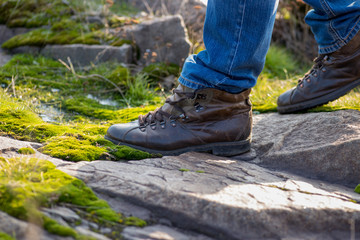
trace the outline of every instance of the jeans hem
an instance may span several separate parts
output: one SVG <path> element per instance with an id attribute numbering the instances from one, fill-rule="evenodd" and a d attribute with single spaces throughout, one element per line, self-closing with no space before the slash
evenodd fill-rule
<path id="1" fill-rule="evenodd" d="M 360 30 L 360 18 L 359 18 L 356 25 L 353 28 L 347 36 L 346 38 L 330 46 L 322 46 L 324 47 L 319 46 L 319 54 L 327 54 L 332 53 L 340 49 L 353 39 Z"/>
<path id="2" fill-rule="evenodd" d="M 180 76 L 178 80 L 179 83 L 189 88 L 197 90 L 198 89 L 210 88 L 210 86 L 199 83 L 185 78 L 182 76 Z"/>

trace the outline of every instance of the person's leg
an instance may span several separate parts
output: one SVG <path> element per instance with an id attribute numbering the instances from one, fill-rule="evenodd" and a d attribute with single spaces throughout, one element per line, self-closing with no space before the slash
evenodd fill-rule
<path id="1" fill-rule="evenodd" d="M 290 113 L 304 110 L 328 103 L 344 95 L 352 89 L 360 85 L 360 1 L 354 0 L 303 0 L 314 8 L 307 15 L 305 19 L 310 26 L 314 34 L 319 47 L 319 56 L 315 61 L 313 68 L 301 79 L 296 87 L 282 94 L 278 100 L 278 111 L 281 113 Z"/>
<path id="2" fill-rule="evenodd" d="M 319 54 L 328 54 L 336 51 L 347 44 L 357 33 L 360 29 L 360 1 L 356 0 L 303 0 L 315 9 L 309 11 L 305 19 L 306 22 L 311 28 L 319 47 Z"/>
<path id="3" fill-rule="evenodd" d="M 237 93 L 252 87 L 256 84 L 257 79 L 264 66 L 265 57 L 269 47 L 278 3 L 278 0 L 268 0 L 264 1 L 252 0 L 209 0 L 208 3 L 205 23 L 204 28 L 204 41 L 206 49 L 198 54 L 190 56 L 185 62 L 179 81 L 183 85 L 190 88 L 197 89 L 209 87 L 218 89 L 233 93 Z"/>
<path id="4" fill-rule="evenodd" d="M 173 94 L 161 108 L 139 117 L 138 121 L 126 124 L 117 124 L 110 127 L 107 132 L 106 138 L 117 144 L 125 145 L 153 153 L 160 153 L 164 155 L 174 155 L 189 151 L 209 152 L 218 155 L 230 156 L 249 151 L 252 125 L 251 104 L 249 100 L 250 88 L 254 86 L 257 78 L 264 66 L 265 58 L 270 42 L 277 6 L 279 0 L 209 0 L 205 24 L 204 38 L 206 46 L 206 50 L 187 59 L 179 80 L 180 84 Z"/>

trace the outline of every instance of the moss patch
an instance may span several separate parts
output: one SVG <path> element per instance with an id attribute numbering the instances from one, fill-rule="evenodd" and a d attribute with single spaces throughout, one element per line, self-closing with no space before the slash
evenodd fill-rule
<path id="1" fill-rule="evenodd" d="M 35 154 L 35 150 L 34 150 L 31 148 L 20 148 L 18 151 L 19 154 L 28 155 L 30 155 Z"/>
<path id="2" fill-rule="evenodd" d="M 93 191 L 85 185 L 82 181 L 68 175 L 56 169 L 54 165 L 50 162 L 33 158 L 31 159 L 6 159 L 2 158 L 0 161 L 0 210 L 3 211 L 16 218 L 36 224 L 51 233 L 62 236 L 71 236 L 76 238 L 80 238 L 77 232 L 71 228 L 62 226 L 54 220 L 41 213 L 39 209 L 43 207 L 50 207 L 55 205 L 68 204 L 83 209 L 100 223 L 104 222 L 109 223 L 127 225 L 146 225 L 145 221 L 135 218 L 127 218 L 112 210 L 106 202 L 97 198 Z"/>
<path id="3" fill-rule="evenodd" d="M 0 240 L 16 240 L 14 238 L 9 235 L 5 233 L 0 231 Z"/>
<path id="4" fill-rule="evenodd" d="M 355 192 L 356 192 L 360 194 L 360 184 L 355 188 Z"/>
<path id="5" fill-rule="evenodd" d="M 157 63 L 153 63 L 155 64 L 151 64 L 145 67 L 142 71 L 151 81 L 152 83 L 156 83 L 160 80 L 166 77 L 171 75 L 178 76 L 181 72 L 181 70 L 179 66 L 175 64 Z"/>
<path id="6" fill-rule="evenodd" d="M 43 122 L 31 109 L 30 107 L 26 107 L 26 103 L 19 103 L 0 92 L 0 134 L 5 135 L 10 135 L 15 138 L 23 140 L 35 141 L 45 143 L 44 147 L 38 149 L 46 154 L 69 161 L 90 161 L 103 159 L 106 160 L 120 160 L 141 159 L 153 157 L 159 156 L 150 154 L 124 146 L 118 146 L 104 139 L 103 137 L 109 125 L 104 126 L 95 124 L 87 124 L 77 123 L 65 125 L 61 125 Z M 145 110 L 140 108 L 132 112 L 130 108 L 117 112 L 117 116 L 124 121 L 132 120 L 139 113 Z"/>
<path id="7" fill-rule="evenodd" d="M 18 35 L 5 42 L 1 47 L 11 49 L 22 46 L 44 46 L 48 44 L 106 44 L 116 46 L 120 46 L 127 43 L 135 46 L 131 41 L 118 38 L 114 35 L 106 33 L 100 29 L 104 27 L 104 24 L 98 22 L 90 23 L 87 20 L 85 11 L 88 10 L 85 2 L 81 5 L 79 1 L 66 2 L 59 0 L 46 1 L 42 0 L 21 0 L 16 2 L 8 0 L 0 0 L 0 23 L 7 24 L 8 27 L 23 27 L 32 28 L 43 27 L 31 31 L 27 33 Z M 127 17 L 119 17 L 115 14 L 106 10 L 108 13 L 103 16 L 103 20 L 108 19 L 108 25 L 116 27 L 131 24 L 136 24 L 140 21 Z M 106 7 L 99 2 L 98 7 Z"/>

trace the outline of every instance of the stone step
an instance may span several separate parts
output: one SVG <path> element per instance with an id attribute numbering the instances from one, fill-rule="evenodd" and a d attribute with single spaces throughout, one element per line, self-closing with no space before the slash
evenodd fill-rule
<path id="1" fill-rule="evenodd" d="M 300 175 L 308 177 L 349 186 L 353 188 L 360 182 L 360 112 L 355 110 L 342 111 L 317 113 L 297 114 L 280 115 L 276 113 L 270 114 L 261 114 L 254 117 L 253 140 L 252 146 L 256 150 L 257 158 L 251 162 L 278 170 L 285 170 Z"/>
<path id="2" fill-rule="evenodd" d="M 175 227 L 203 234 L 216 239 L 360 239 L 360 195 L 354 192 L 355 186 L 360 183 L 359 174 L 359 147 L 360 115 L 358 111 L 349 110 L 327 113 L 318 113 L 283 115 L 275 114 L 262 114 L 254 116 L 253 149 L 250 153 L 232 158 L 227 158 L 198 153 L 189 153 L 178 156 L 125 162 L 115 162 L 101 161 L 73 163 L 47 157 L 36 152 L 37 157 L 47 159 L 55 163 L 59 169 L 83 180 L 104 198 L 120 199 L 122 201 L 112 201 L 112 206 L 121 205 L 125 202 L 145 208 L 158 218 L 168 219 Z M 0 137 L 0 148 L 2 155 L 8 157 L 15 153 L 10 150 L 28 145 L 38 147 L 33 144 Z M 127 236 L 135 236 L 131 230 Z"/>
<path id="3" fill-rule="evenodd" d="M 176 157 L 167 157 L 139 161 L 121 162 L 111 162 L 97 161 L 89 163 L 82 162 L 58 167 L 60 169 L 83 180 L 95 191 L 112 196 L 117 196 L 138 205 L 144 206 L 159 216 L 169 219 L 179 227 L 194 231 L 198 231 L 216 239 L 350 239 L 355 235 L 360 240 L 360 205 L 354 202 L 360 202 L 360 195 L 356 193 L 352 189 L 315 180 L 308 179 L 287 173 L 266 169 L 251 163 L 197 153 L 189 153 Z"/>

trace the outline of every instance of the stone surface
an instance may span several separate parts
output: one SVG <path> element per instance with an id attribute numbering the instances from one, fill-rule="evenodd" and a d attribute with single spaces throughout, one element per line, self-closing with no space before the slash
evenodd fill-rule
<path id="1" fill-rule="evenodd" d="M 360 112 L 355 110 L 349 110 L 324 113 L 292 114 L 291 115 L 265 114 L 258 115 L 254 118 L 253 141 L 252 145 L 256 151 L 258 157 L 254 162 L 261 165 L 273 168 L 290 171 L 294 173 L 313 178 L 317 178 L 331 182 L 344 184 L 350 186 L 355 186 L 360 183 Z"/>
<path id="2" fill-rule="evenodd" d="M 140 229 L 135 227 L 128 227 L 123 230 L 122 234 L 125 240 L 142 240 L 146 239 L 157 240 L 211 240 L 211 238 L 201 235 L 193 235 L 185 234 L 168 227 L 161 225 L 152 225 L 154 226 L 145 227 Z"/>
<path id="3" fill-rule="evenodd" d="M 16 35 L 22 34 L 32 30 L 33 29 L 25 28 L 9 28 L 5 25 L 0 25 L 0 45 L 3 44 L 3 43 Z"/>
<path id="4" fill-rule="evenodd" d="M 46 56 L 56 59 L 60 59 L 66 62 L 68 57 L 70 58 L 73 64 L 78 65 L 88 65 L 91 63 L 95 64 L 100 62 L 111 61 L 116 61 L 120 63 L 132 63 L 132 47 L 126 44 L 120 47 L 116 47 L 103 45 L 94 45 L 74 44 L 69 45 L 48 45 L 43 48 L 40 53 Z"/>
<path id="5" fill-rule="evenodd" d="M 40 47 L 34 46 L 19 46 L 21 47 L 17 47 L 8 51 L 11 53 L 14 54 L 31 54 L 36 55 L 40 53 L 41 49 Z"/>
<path id="6" fill-rule="evenodd" d="M 43 209 L 43 212 L 45 212 L 49 214 L 54 216 L 58 216 L 69 222 L 74 222 L 78 220 L 80 220 L 80 218 L 75 212 L 70 209 L 63 207 L 56 207 L 52 208 L 49 208 Z"/>
<path id="7" fill-rule="evenodd" d="M 360 112 L 351 110 L 327 113 L 313 113 L 297 115 L 259 114 L 254 117 L 253 150 L 247 154 L 233 158 L 217 157 L 209 154 L 189 153 L 180 156 L 124 162 L 116 162 L 100 161 L 73 163 L 51 158 L 37 152 L 36 156 L 53 161 L 59 169 L 83 180 L 117 211 L 128 209 L 126 216 L 136 215 L 145 218 L 152 225 L 137 232 L 128 227 L 124 233 L 127 239 L 138 239 L 158 232 L 157 239 L 180 239 L 183 234 L 189 239 L 205 239 L 209 237 L 215 239 L 348 239 L 360 239 L 360 195 L 352 191 L 359 182 L 359 162 Z M 0 154 L 7 157 L 18 156 L 14 151 L 18 148 L 26 146 L 38 147 L 34 144 L 0 137 Z M 341 185 L 328 182 L 339 182 Z M 197 236 L 194 232 L 202 234 Z"/>
<path id="8" fill-rule="evenodd" d="M 188 55 L 192 44 L 188 41 L 187 32 L 182 19 L 180 15 L 175 16 L 168 16 L 145 21 L 137 25 L 125 26 L 119 29 L 112 29 L 111 32 L 122 38 L 131 40 L 138 46 L 140 53 L 140 62 L 144 63 L 163 62 L 175 63 L 176 64 L 181 65 Z"/>
<path id="9" fill-rule="evenodd" d="M 11 57 L 11 55 L 10 55 L 5 52 L 0 48 L 0 67 L 4 65 L 9 61 L 10 61 Z"/>
<path id="10" fill-rule="evenodd" d="M 44 231 L 38 227 L 32 224 L 27 223 L 14 218 L 3 212 L 0 212 L 0 231 L 6 233 L 11 236 L 18 240 L 34 240 L 32 239 L 41 240 L 70 240 L 73 238 L 69 237 L 62 237 L 53 235 L 48 233 Z"/>
<path id="11" fill-rule="evenodd" d="M 206 10 L 206 4 L 201 0 L 149 0 L 145 1 L 141 0 L 128 0 L 128 2 L 137 8 L 158 16 L 169 15 L 173 15 L 180 14 L 184 20 L 190 36 L 197 42 L 201 43 L 203 40 L 202 36 Z"/>
<path id="12" fill-rule="evenodd" d="M 83 235 L 89 236 L 94 238 L 98 240 L 111 240 L 107 237 L 102 235 L 91 231 L 84 228 L 80 226 L 78 227 L 76 227 L 75 230 L 79 233 Z"/>
<path id="13" fill-rule="evenodd" d="M 279 239 L 283 238 L 318 239 L 349 239 L 352 233 L 360 237 L 360 205 L 353 201 L 360 201 L 360 195 L 347 188 L 301 177 L 283 172 L 269 170 L 251 163 L 228 159 L 205 154 L 193 153 L 188 153 L 177 157 L 166 157 L 125 163 L 97 161 L 89 163 L 80 163 L 63 166 L 59 166 L 60 169 L 83 180 L 96 191 L 110 195 L 127 199 L 135 204 L 145 206 L 155 214 L 169 219 L 178 227 L 204 233 L 216 239 Z M 191 171 L 185 172 L 179 171 L 182 167 Z M 351 233 L 352 225 L 356 227 Z M 200 170 L 205 173 L 196 172 Z"/>

